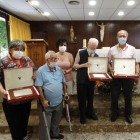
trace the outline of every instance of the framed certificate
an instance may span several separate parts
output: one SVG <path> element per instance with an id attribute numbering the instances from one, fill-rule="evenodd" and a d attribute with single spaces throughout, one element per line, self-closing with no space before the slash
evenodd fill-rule
<path id="1" fill-rule="evenodd" d="M 88 72 L 87 70 L 88 76 L 90 81 L 112 81 L 112 77 L 108 74 L 107 69 L 108 71 L 108 57 L 88 57 L 88 61 L 91 65 L 92 66 L 88 67 Z"/>
<path id="2" fill-rule="evenodd" d="M 135 75 L 136 69 L 135 71 L 136 60 L 133 58 L 115 58 L 114 61 L 114 72 L 115 70 L 114 75 L 113 77 L 116 78 L 139 78 L 139 76 L 137 75 Z"/>
<path id="3" fill-rule="evenodd" d="M 4 79 L 5 87 L 7 94 L 7 100 L 9 103 L 14 102 L 25 100 L 36 98 L 40 97 L 40 95 L 36 88 L 35 88 L 34 84 L 34 80 L 32 79 L 33 73 L 33 68 L 31 67 L 23 67 L 25 68 L 8 69 L 4 69 L 3 71 L 4 75 Z"/>

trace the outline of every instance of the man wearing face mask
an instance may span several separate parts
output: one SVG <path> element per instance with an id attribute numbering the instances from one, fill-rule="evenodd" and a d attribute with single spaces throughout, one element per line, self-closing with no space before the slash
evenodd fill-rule
<path id="1" fill-rule="evenodd" d="M 62 139 L 65 137 L 61 134 L 59 134 L 60 130 L 59 129 L 59 123 L 61 118 L 62 110 L 62 105 L 63 107 L 62 100 L 62 93 L 64 88 L 65 97 L 67 96 L 68 98 L 67 92 L 65 80 L 64 76 L 61 70 L 57 65 L 57 56 L 54 51 L 49 51 L 45 54 L 46 64 L 40 67 L 37 72 L 36 75 L 35 85 L 36 85 L 38 90 L 40 93 L 40 99 L 43 106 L 45 110 L 46 117 L 49 131 L 52 139 Z M 40 103 L 38 103 L 38 112 L 40 121 L 39 124 L 39 140 L 48 140 L 48 136 L 46 130 L 45 122 L 44 121 Z M 52 103 L 49 106 L 48 102 Z"/>
<path id="2" fill-rule="evenodd" d="M 134 79 L 128 78 L 113 78 L 113 81 L 111 83 L 111 103 L 112 115 L 111 120 L 112 122 L 116 121 L 116 120 L 119 115 L 118 104 L 119 94 L 120 96 L 121 84 L 123 87 L 123 92 L 125 99 L 125 116 L 128 123 L 132 123 L 132 120 L 130 116 L 131 115 L 132 105 L 132 90 L 134 83 Z M 111 72 L 113 77 L 114 73 L 114 69 L 113 71 L 114 65 L 114 58 L 135 58 L 136 60 L 136 72 L 137 76 L 139 73 L 139 69 L 138 58 L 136 54 L 136 50 L 135 47 L 132 46 L 126 43 L 126 42 L 128 38 L 128 32 L 124 30 L 122 30 L 117 33 L 117 39 L 119 43 L 111 48 L 109 52 L 108 51 L 109 63 L 109 69 Z M 110 63 L 112 60 L 112 68 L 110 64 Z"/>
<path id="3" fill-rule="evenodd" d="M 86 122 L 86 114 L 87 116 L 87 117 L 94 120 L 98 120 L 98 119 L 93 110 L 93 106 L 94 92 L 95 81 L 89 81 L 89 79 L 87 73 L 87 69 L 91 64 L 88 62 L 87 61 L 89 56 L 92 57 L 98 57 L 98 56 L 95 52 L 95 51 L 98 46 L 98 40 L 94 38 L 90 38 L 89 40 L 87 49 L 82 50 L 78 52 L 76 56 L 75 61 L 73 68 L 76 69 L 77 69 L 77 94 L 79 105 L 80 116 L 80 120 L 81 124 L 85 124 Z M 87 113 L 86 110 L 86 99 L 87 101 Z"/>

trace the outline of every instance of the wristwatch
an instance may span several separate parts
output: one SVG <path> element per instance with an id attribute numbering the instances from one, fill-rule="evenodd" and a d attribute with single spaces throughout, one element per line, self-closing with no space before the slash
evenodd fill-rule
<path id="1" fill-rule="evenodd" d="M 68 72 L 64 71 L 66 75 L 66 73 Z"/>

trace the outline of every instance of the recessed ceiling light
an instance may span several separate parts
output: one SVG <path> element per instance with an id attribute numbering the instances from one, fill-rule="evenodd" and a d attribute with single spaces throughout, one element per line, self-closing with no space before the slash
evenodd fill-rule
<path id="1" fill-rule="evenodd" d="M 129 1 L 128 0 L 127 5 L 132 5 L 136 2 L 134 1 Z"/>
<path id="2" fill-rule="evenodd" d="M 92 16 L 94 15 L 94 12 L 89 12 L 89 15 Z"/>
<path id="3" fill-rule="evenodd" d="M 96 1 L 89 1 L 90 6 L 91 5 L 95 5 L 96 3 Z"/>
<path id="4" fill-rule="evenodd" d="M 77 5 L 81 3 L 78 1 L 69 1 L 69 4 L 72 5 Z"/>
<path id="5" fill-rule="evenodd" d="M 124 15 L 124 12 L 119 12 L 118 15 L 120 16 Z"/>
<path id="6" fill-rule="evenodd" d="M 44 15 L 49 16 L 50 14 L 51 13 L 45 12 Z"/>
<path id="7" fill-rule="evenodd" d="M 39 2 L 37 1 L 31 1 L 31 4 L 34 5 L 39 5 Z"/>

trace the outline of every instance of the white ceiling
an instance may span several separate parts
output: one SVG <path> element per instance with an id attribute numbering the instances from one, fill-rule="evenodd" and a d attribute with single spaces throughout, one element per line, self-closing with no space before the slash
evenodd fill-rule
<path id="1" fill-rule="evenodd" d="M 75 0 L 80 2 L 80 4 L 78 5 L 70 5 L 68 2 L 71 0 L 35 0 L 39 2 L 39 5 L 35 7 L 38 8 L 42 13 L 47 12 L 51 13 L 48 17 L 48 18 L 53 21 L 60 20 L 140 20 L 140 0 L 132 0 L 135 1 L 135 5 L 129 6 L 128 7 L 127 2 L 131 0 L 93 0 L 96 1 L 96 5 L 92 6 L 88 5 L 90 0 Z M 41 15 L 25 2 L 25 0 L 0 0 L 0 7 L 26 20 L 31 21 L 46 21 L 47 19 Z M 120 12 L 121 11 L 125 12 L 123 16 L 118 16 L 118 12 Z M 89 16 L 88 12 L 94 12 L 94 16 Z"/>

